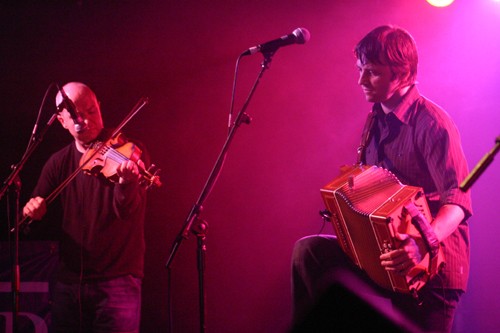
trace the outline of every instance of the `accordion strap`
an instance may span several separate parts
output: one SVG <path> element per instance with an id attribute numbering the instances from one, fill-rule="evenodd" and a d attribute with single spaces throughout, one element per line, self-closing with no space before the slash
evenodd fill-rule
<path id="1" fill-rule="evenodd" d="M 411 222 L 419 232 L 421 235 L 424 243 L 429 254 L 429 273 L 431 276 L 437 273 L 438 266 L 437 264 L 439 249 L 439 242 L 428 220 L 424 216 L 418 209 L 413 202 L 408 203 L 410 204 L 405 205 L 406 210 L 407 210 L 411 217 Z"/>
<path id="2" fill-rule="evenodd" d="M 375 113 L 372 111 L 370 111 L 365 122 L 360 144 L 357 150 L 358 155 L 357 160 L 357 164 L 360 165 L 362 164 L 365 157 L 365 152 L 366 146 L 370 138 L 371 132 L 373 125 L 375 117 Z"/>

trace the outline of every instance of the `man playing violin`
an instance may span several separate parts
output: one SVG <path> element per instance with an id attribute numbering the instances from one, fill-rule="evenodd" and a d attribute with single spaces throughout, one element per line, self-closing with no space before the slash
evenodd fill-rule
<path id="1" fill-rule="evenodd" d="M 140 324 L 141 296 L 145 248 L 144 225 L 146 202 L 146 189 L 140 185 L 140 170 L 144 165 L 143 161 L 127 159 L 116 167 L 117 183 L 103 177 L 96 177 L 80 172 L 64 188 L 58 197 L 62 208 L 62 216 L 60 238 L 59 262 L 56 274 L 56 282 L 51 291 L 52 303 L 52 326 L 54 332 L 138 332 Z M 71 82 L 66 84 L 56 96 L 57 118 L 60 123 L 74 138 L 73 142 L 51 156 L 44 166 L 31 198 L 23 209 L 23 215 L 39 221 L 47 212 L 46 198 L 79 168 L 82 157 L 92 143 L 106 135 L 99 103 L 95 94 L 87 85 L 77 82 Z M 64 101 L 62 93 L 73 102 L 75 109 L 83 123 L 77 126 Z"/>

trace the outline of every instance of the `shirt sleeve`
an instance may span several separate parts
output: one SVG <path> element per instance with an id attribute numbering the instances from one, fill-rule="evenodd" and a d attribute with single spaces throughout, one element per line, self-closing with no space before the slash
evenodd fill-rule
<path id="1" fill-rule="evenodd" d="M 431 112 L 434 116 L 418 122 L 420 127 L 418 139 L 420 148 L 427 165 L 429 173 L 436 187 L 440 206 L 447 204 L 454 204 L 459 206 L 463 209 L 465 216 L 467 220 L 472 214 L 470 191 L 464 193 L 459 189 L 459 185 L 468 174 L 468 166 L 462 149 L 460 136 L 457 128 L 448 114 L 443 111 L 437 112 L 431 108 Z"/>

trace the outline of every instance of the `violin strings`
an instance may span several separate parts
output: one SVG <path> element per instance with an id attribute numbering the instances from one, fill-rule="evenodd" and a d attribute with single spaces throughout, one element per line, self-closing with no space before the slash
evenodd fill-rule
<path id="1" fill-rule="evenodd" d="M 130 159 L 115 149 L 110 147 L 106 147 L 105 151 L 106 150 L 103 154 L 104 156 L 108 156 L 115 161 L 120 163 L 124 161 L 129 160 Z M 149 181 L 151 181 L 153 176 L 146 170 L 140 166 L 138 165 L 139 170 L 142 176 L 144 177 Z"/>

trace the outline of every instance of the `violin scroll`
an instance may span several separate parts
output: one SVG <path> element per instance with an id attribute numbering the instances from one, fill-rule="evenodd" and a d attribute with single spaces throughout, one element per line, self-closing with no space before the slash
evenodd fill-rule
<path id="1" fill-rule="evenodd" d="M 162 169 L 157 168 L 155 164 L 151 164 L 149 168 L 146 170 L 141 171 L 141 175 L 143 175 L 139 182 L 142 186 L 145 186 L 147 190 L 153 186 L 158 187 L 160 187 L 162 184 L 160 180 L 159 173 Z"/>

